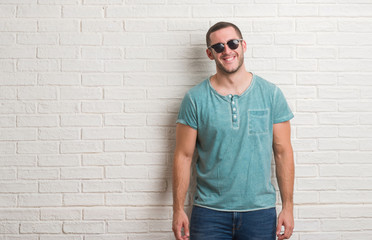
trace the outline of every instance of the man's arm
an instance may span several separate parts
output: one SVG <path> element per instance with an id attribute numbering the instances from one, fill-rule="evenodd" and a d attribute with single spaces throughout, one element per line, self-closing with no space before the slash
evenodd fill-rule
<path id="1" fill-rule="evenodd" d="M 185 239 L 189 238 L 189 221 L 187 216 L 184 210 L 184 204 L 189 185 L 190 179 L 190 169 L 196 141 L 197 135 L 197 131 L 189 126 L 181 124 L 177 124 L 176 133 L 176 147 L 174 155 L 173 176 L 173 221 L 172 228 L 175 236 L 177 240 Z M 181 233 L 182 227 L 184 230 L 184 237 Z"/>
<path id="2" fill-rule="evenodd" d="M 278 182 L 282 203 L 282 210 L 278 218 L 277 232 L 278 240 L 289 239 L 292 234 L 294 226 L 293 209 L 293 196 L 294 174 L 294 165 L 293 152 L 290 139 L 291 135 L 290 127 L 290 123 L 291 122 L 287 121 L 273 125 L 273 145 L 274 155 L 276 166 L 276 174 Z M 284 234 L 280 234 L 281 228 L 283 225 L 285 229 Z"/>

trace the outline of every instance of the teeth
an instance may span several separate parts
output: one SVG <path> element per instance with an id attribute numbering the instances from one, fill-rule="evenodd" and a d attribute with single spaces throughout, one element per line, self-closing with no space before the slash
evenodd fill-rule
<path id="1" fill-rule="evenodd" d="M 234 57 L 229 57 L 231 58 L 224 59 L 227 61 L 232 61 Z"/>

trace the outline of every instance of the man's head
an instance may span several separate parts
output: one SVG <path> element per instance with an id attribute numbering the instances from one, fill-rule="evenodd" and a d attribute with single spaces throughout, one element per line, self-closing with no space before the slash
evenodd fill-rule
<path id="1" fill-rule="evenodd" d="M 236 32 L 239 37 L 239 39 L 241 39 L 243 38 L 240 30 L 235 24 L 227 22 L 219 22 L 210 27 L 210 28 L 206 34 L 206 42 L 207 46 L 209 46 L 211 45 L 211 41 L 210 36 L 212 33 L 224 28 L 230 27 L 234 28 Z"/>
<path id="2" fill-rule="evenodd" d="M 242 35 L 240 31 L 237 26 L 231 23 L 225 22 L 219 22 L 211 27 L 208 32 L 206 36 L 208 47 L 206 51 L 207 55 L 210 59 L 215 61 L 217 69 L 217 72 L 228 74 L 234 73 L 245 69 L 243 64 L 244 62 L 244 53 L 246 50 L 246 42 L 242 39 Z"/>

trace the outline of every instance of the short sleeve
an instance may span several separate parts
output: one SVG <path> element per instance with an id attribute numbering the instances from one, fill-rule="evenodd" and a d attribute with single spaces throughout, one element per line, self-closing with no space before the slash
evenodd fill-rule
<path id="1" fill-rule="evenodd" d="M 196 108 L 194 103 L 189 93 L 186 93 L 181 104 L 178 116 L 176 123 L 180 123 L 186 125 L 187 125 L 195 129 L 197 129 L 198 124 L 197 123 L 197 117 Z"/>
<path id="2" fill-rule="evenodd" d="M 276 88 L 274 93 L 273 106 L 274 106 L 273 111 L 273 122 L 274 124 L 287 121 L 293 118 L 294 116 L 281 90 L 277 87 Z"/>

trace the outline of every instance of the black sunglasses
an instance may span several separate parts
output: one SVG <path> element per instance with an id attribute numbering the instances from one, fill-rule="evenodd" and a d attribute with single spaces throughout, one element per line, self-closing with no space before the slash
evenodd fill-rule
<path id="1" fill-rule="evenodd" d="M 239 46 L 240 41 L 244 40 L 242 39 L 234 39 L 230 40 L 226 43 L 231 50 L 234 50 L 238 48 Z M 221 53 L 223 52 L 225 48 L 225 44 L 223 43 L 219 43 L 212 45 L 207 48 L 213 48 L 217 53 Z"/>

